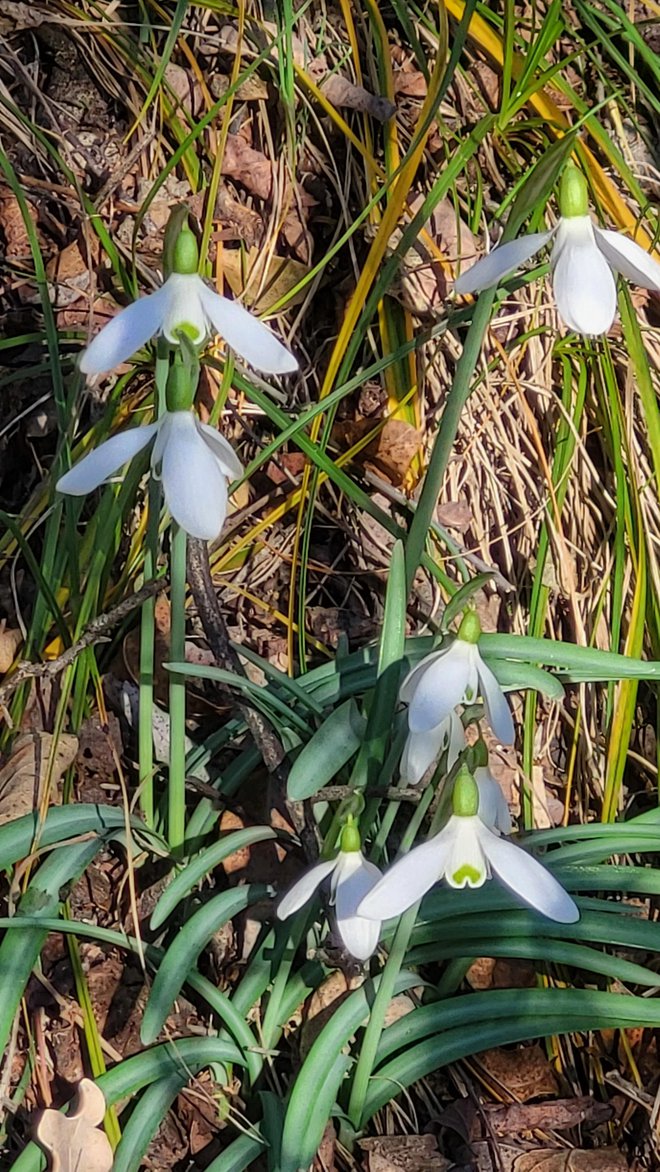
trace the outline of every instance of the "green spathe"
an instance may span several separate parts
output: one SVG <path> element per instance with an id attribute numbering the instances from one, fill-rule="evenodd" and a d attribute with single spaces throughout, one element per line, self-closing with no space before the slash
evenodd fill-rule
<path id="1" fill-rule="evenodd" d="M 563 172 L 560 183 L 559 200 L 560 215 L 565 218 L 569 218 L 588 215 L 589 206 L 588 199 L 588 189 L 587 182 L 583 174 L 575 164 L 569 160 Z"/>
<path id="2" fill-rule="evenodd" d="M 452 808 L 454 815 L 461 817 L 473 817 L 478 814 L 479 806 L 479 790 L 476 782 L 466 765 L 462 765 L 456 777 L 452 794 Z"/>
<path id="3" fill-rule="evenodd" d="M 172 267 L 173 272 L 186 275 L 197 274 L 199 259 L 199 253 L 197 241 L 186 219 L 183 223 L 174 244 Z"/>

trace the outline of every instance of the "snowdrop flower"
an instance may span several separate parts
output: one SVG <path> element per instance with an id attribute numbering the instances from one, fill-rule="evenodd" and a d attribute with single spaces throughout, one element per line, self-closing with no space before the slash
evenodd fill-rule
<path id="1" fill-rule="evenodd" d="M 163 335 L 170 343 L 177 344 L 181 333 L 185 334 L 197 345 L 202 346 L 212 330 L 221 335 L 232 349 L 257 370 L 279 375 L 295 371 L 298 367 L 297 361 L 285 346 L 255 317 L 238 303 L 225 298 L 209 288 L 197 272 L 198 258 L 196 241 L 188 226 L 184 224 L 174 247 L 174 269 L 160 289 L 139 299 L 118 313 L 95 337 L 82 355 L 79 365 L 82 372 L 89 375 L 101 375 L 121 364 L 153 337 Z"/>
<path id="2" fill-rule="evenodd" d="M 333 859 L 321 862 L 312 868 L 290 889 L 278 906 L 277 915 L 280 920 L 284 920 L 304 906 L 312 897 L 323 880 L 330 876 L 331 888 L 331 901 L 334 905 L 338 932 L 347 950 L 358 960 L 365 961 L 373 954 L 377 946 L 380 933 L 380 922 L 374 916 L 367 919 L 357 914 L 358 904 L 381 877 L 380 870 L 362 856 L 359 831 L 351 818 L 342 829 L 339 854 Z"/>
<path id="3" fill-rule="evenodd" d="M 151 457 L 152 474 L 161 477 L 166 505 L 175 521 L 191 536 L 210 541 L 217 537 L 224 523 L 227 508 L 228 482 L 242 475 L 242 467 L 228 441 L 213 428 L 200 422 L 191 410 L 168 410 L 157 422 L 120 432 L 89 453 L 57 481 L 57 491 L 74 496 L 85 495 L 98 487 L 152 442 L 153 446 Z"/>
<path id="4" fill-rule="evenodd" d="M 482 696 L 488 721 L 494 733 L 503 744 L 512 744 L 516 735 L 508 704 L 496 677 L 480 656 L 478 646 L 481 629 L 477 615 L 469 611 L 462 620 L 457 636 L 452 641 L 426 657 L 408 674 L 401 687 L 399 700 L 409 704 L 408 723 L 410 732 L 415 739 L 409 755 L 417 762 L 431 761 L 437 745 L 443 743 L 439 730 L 457 704 L 473 703 L 480 692 Z"/>
<path id="5" fill-rule="evenodd" d="M 640 245 L 618 232 L 602 229 L 593 224 L 588 212 L 588 197 L 586 179 L 574 164 L 568 163 L 563 173 L 560 188 L 559 204 L 561 215 L 558 225 L 552 230 L 530 234 L 497 246 L 456 280 L 454 287 L 458 294 L 477 292 L 497 284 L 531 258 L 554 237 L 551 259 L 554 294 L 559 315 L 570 329 L 582 335 L 598 335 L 608 332 L 616 316 L 616 273 L 644 288 L 660 291 L 660 266 Z"/>
<path id="6" fill-rule="evenodd" d="M 435 728 L 422 732 L 409 731 L 402 754 L 399 770 L 401 779 L 408 785 L 417 785 L 434 761 L 446 750 L 447 754 L 446 771 L 451 769 L 466 745 L 465 735 L 462 722 L 456 710 L 452 710 Z"/>
<path id="7" fill-rule="evenodd" d="M 380 922 L 398 916 L 419 901 L 434 884 L 443 878 L 454 888 L 481 887 L 494 873 L 502 884 L 525 903 L 556 922 L 573 923 L 579 919 L 579 912 L 573 900 L 557 881 L 537 860 L 487 826 L 480 816 L 480 794 L 484 790 L 463 766 L 457 777 L 452 797 L 453 813 L 443 830 L 421 846 L 415 848 L 399 860 L 369 892 L 358 907 L 358 914 Z"/>
<path id="8" fill-rule="evenodd" d="M 478 809 L 479 819 L 489 828 L 505 835 L 511 834 L 512 828 L 511 814 L 506 800 L 499 784 L 487 766 L 479 766 L 474 769 L 473 776 L 479 793 Z"/>

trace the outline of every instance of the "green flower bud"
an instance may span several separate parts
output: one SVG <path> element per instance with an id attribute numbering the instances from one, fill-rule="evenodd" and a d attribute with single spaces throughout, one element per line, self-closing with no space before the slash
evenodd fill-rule
<path id="1" fill-rule="evenodd" d="M 569 160 L 565 167 L 561 177 L 559 197 L 559 207 L 562 217 L 568 218 L 587 215 L 589 206 L 588 197 L 588 187 L 587 182 L 583 174 L 575 164 Z"/>
<path id="2" fill-rule="evenodd" d="M 349 815 L 348 820 L 342 828 L 340 836 L 340 848 L 342 852 L 356 852 L 361 850 L 361 839 L 359 829 L 352 816 Z"/>
<path id="3" fill-rule="evenodd" d="M 470 610 L 465 613 L 458 629 L 458 638 L 466 642 L 473 644 L 477 644 L 480 638 L 482 631 L 481 625 L 478 617 L 475 611 Z"/>
<path id="4" fill-rule="evenodd" d="M 479 803 L 479 792 L 476 782 L 466 765 L 462 765 L 456 777 L 452 794 L 452 804 L 453 814 L 462 817 L 472 817 L 478 815 Z"/>
<path id="5" fill-rule="evenodd" d="M 470 767 L 473 770 L 482 767 L 488 767 L 488 751 L 485 742 L 480 738 L 468 751 L 468 759 Z"/>
<path id="6" fill-rule="evenodd" d="M 172 264 L 172 272 L 189 275 L 197 273 L 199 258 L 199 252 L 196 239 L 186 219 L 182 224 L 179 233 L 174 242 Z"/>

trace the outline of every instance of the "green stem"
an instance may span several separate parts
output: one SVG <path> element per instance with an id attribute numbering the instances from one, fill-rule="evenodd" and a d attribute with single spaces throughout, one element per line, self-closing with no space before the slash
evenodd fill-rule
<path id="1" fill-rule="evenodd" d="M 460 358 L 457 365 L 455 378 L 447 399 L 437 432 L 419 500 L 410 527 L 406 543 L 406 584 L 409 592 L 421 562 L 428 533 L 431 527 L 440 490 L 459 427 L 461 414 L 473 388 L 473 377 L 489 322 L 496 289 L 485 290 L 479 297 Z"/>
<path id="2" fill-rule="evenodd" d="M 180 854 L 185 836 L 185 759 L 186 755 L 185 738 L 186 701 L 185 676 L 173 672 L 170 679 L 169 696 L 170 730 L 168 803 L 168 843 L 173 854 Z M 170 654 L 173 663 L 185 662 L 186 540 L 186 532 L 173 522 L 171 532 L 171 601 Z"/>
<path id="3" fill-rule="evenodd" d="M 138 752 L 140 795 L 140 806 L 145 822 L 150 828 L 154 827 L 153 697 L 155 641 L 155 596 L 142 604 L 140 632 L 139 707 L 138 742 Z M 150 477 L 148 492 L 148 523 L 145 548 L 143 580 L 145 584 L 155 577 L 158 555 L 160 504 L 160 482 Z"/>

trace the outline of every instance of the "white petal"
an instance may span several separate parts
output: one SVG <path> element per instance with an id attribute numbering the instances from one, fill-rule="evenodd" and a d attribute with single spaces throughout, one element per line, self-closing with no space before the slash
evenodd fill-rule
<path id="1" fill-rule="evenodd" d="M 262 322 L 237 302 L 228 300 L 204 285 L 202 295 L 204 309 L 209 320 L 231 348 L 257 370 L 275 374 L 285 374 L 298 370 L 298 362 L 290 352 L 271 332 Z"/>
<path id="2" fill-rule="evenodd" d="M 660 291 L 660 264 L 637 243 L 620 233 L 593 227 L 597 245 L 611 267 L 627 279 L 644 288 Z"/>
<path id="3" fill-rule="evenodd" d="M 582 335 L 599 335 L 607 332 L 612 324 L 616 311 L 616 286 L 610 267 L 597 245 L 589 216 L 577 216 L 561 219 L 552 256 L 554 294 L 559 314 L 569 328 Z"/>
<path id="4" fill-rule="evenodd" d="M 118 313 L 96 336 L 81 356 L 79 363 L 80 370 L 85 374 L 94 375 L 104 374 L 124 362 L 140 349 L 148 340 L 161 331 L 168 299 L 164 286 L 154 293 L 140 298 Z"/>
<path id="5" fill-rule="evenodd" d="M 166 505 L 175 521 L 191 536 L 211 541 L 218 536 L 224 522 L 227 506 L 227 480 L 209 446 L 198 432 L 192 412 L 180 411 L 169 414 L 167 437 L 162 453 L 161 476 Z"/>
<path id="6" fill-rule="evenodd" d="M 430 840 L 415 848 L 396 862 L 358 906 L 359 914 L 368 918 L 383 921 L 399 916 L 418 901 L 442 876 L 451 846 L 451 839 L 445 836 L 446 828 Z"/>
<path id="7" fill-rule="evenodd" d="M 513 744 L 515 739 L 515 730 L 510 708 L 500 685 L 492 671 L 479 656 L 477 668 L 480 688 L 489 725 L 497 738 L 502 744 L 509 745 Z"/>
<path id="8" fill-rule="evenodd" d="M 399 696 L 400 702 L 409 704 L 420 681 L 425 672 L 436 662 L 444 656 L 450 650 L 451 642 L 447 645 L 431 653 L 423 658 L 405 677 L 400 687 Z"/>
<path id="9" fill-rule="evenodd" d="M 214 428 L 197 420 L 197 427 L 206 442 L 210 447 L 228 479 L 233 480 L 240 478 L 243 472 L 243 467 L 230 444 L 223 435 Z"/>
<path id="10" fill-rule="evenodd" d="M 449 739 L 447 759 L 447 769 L 450 770 L 456 762 L 466 746 L 466 740 L 464 727 L 461 719 L 457 712 L 453 710 L 448 719 L 449 725 Z"/>
<path id="11" fill-rule="evenodd" d="M 483 848 L 493 871 L 501 883 L 526 903 L 554 921 L 562 923 L 575 923 L 579 918 L 579 910 L 570 896 L 552 875 L 537 860 L 507 839 L 498 837 L 483 826 L 480 835 Z"/>
<path id="12" fill-rule="evenodd" d="M 175 343 L 179 341 L 178 332 L 186 331 L 196 345 L 202 345 L 208 333 L 207 322 L 203 304 L 204 283 L 197 274 L 188 274 L 172 273 L 165 283 L 162 290 L 166 298 L 166 305 L 163 326 L 163 333 L 170 342 Z"/>
<path id="13" fill-rule="evenodd" d="M 496 285 L 504 278 L 514 272 L 523 264 L 530 259 L 551 239 L 554 229 L 542 232 L 529 234 L 509 242 L 497 246 L 458 278 L 454 284 L 454 290 L 460 294 L 478 292 Z"/>
<path id="14" fill-rule="evenodd" d="M 84 456 L 73 468 L 58 479 L 56 486 L 57 491 L 70 495 L 83 495 L 95 489 L 148 445 L 154 437 L 158 429 L 158 424 L 150 424 L 121 431 Z"/>
<path id="15" fill-rule="evenodd" d="M 401 779 L 408 785 L 417 785 L 421 780 L 431 765 L 439 756 L 445 744 L 447 723 L 444 721 L 435 728 L 424 732 L 409 732 L 402 754 L 399 769 Z"/>
<path id="16" fill-rule="evenodd" d="M 380 933 L 380 922 L 357 915 L 358 905 L 381 877 L 381 872 L 375 865 L 364 859 L 360 852 L 348 852 L 340 854 L 336 871 L 336 885 L 335 900 L 337 927 L 342 940 L 349 952 L 358 960 L 366 960 L 373 954 L 377 946 Z M 347 858 L 348 853 L 358 857 L 359 866 L 355 867 L 352 861 Z"/>
<path id="17" fill-rule="evenodd" d="M 310 869 L 297 881 L 280 902 L 277 909 L 277 915 L 280 920 L 284 920 L 304 906 L 311 898 L 322 881 L 334 870 L 337 859 L 332 859 L 320 863 Z"/>
<path id="18" fill-rule="evenodd" d="M 425 732 L 438 726 L 463 699 L 470 682 L 473 655 L 472 650 L 473 645 L 456 638 L 451 646 L 431 663 L 424 673 L 420 675 L 411 697 L 408 715 L 409 730 L 413 732 Z"/>
<path id="19" fill-rule="evenodd" d="M 444 878 L 450 886 L 461 889 L 467 886 L 473 888 L 480 887 L 490 876 L 488 865 L 480 842 L 479 831 L 484 826 L 478 816 L 469 817 L 453 815 L 444 830 L 448 840 L 451 844 L 449 857 L 444 870 Z"/>
<path id="20" fill-rule="evenodd" d="M 474 778 L 479 790 L 479 802 L 478 815 L 481 821 L 490 829 L 497 830 L 506 835 L 511 834 L 512 824 L 509 808 L 500 786 L 487 767 L 478 767 L 474 772 Z"/>

